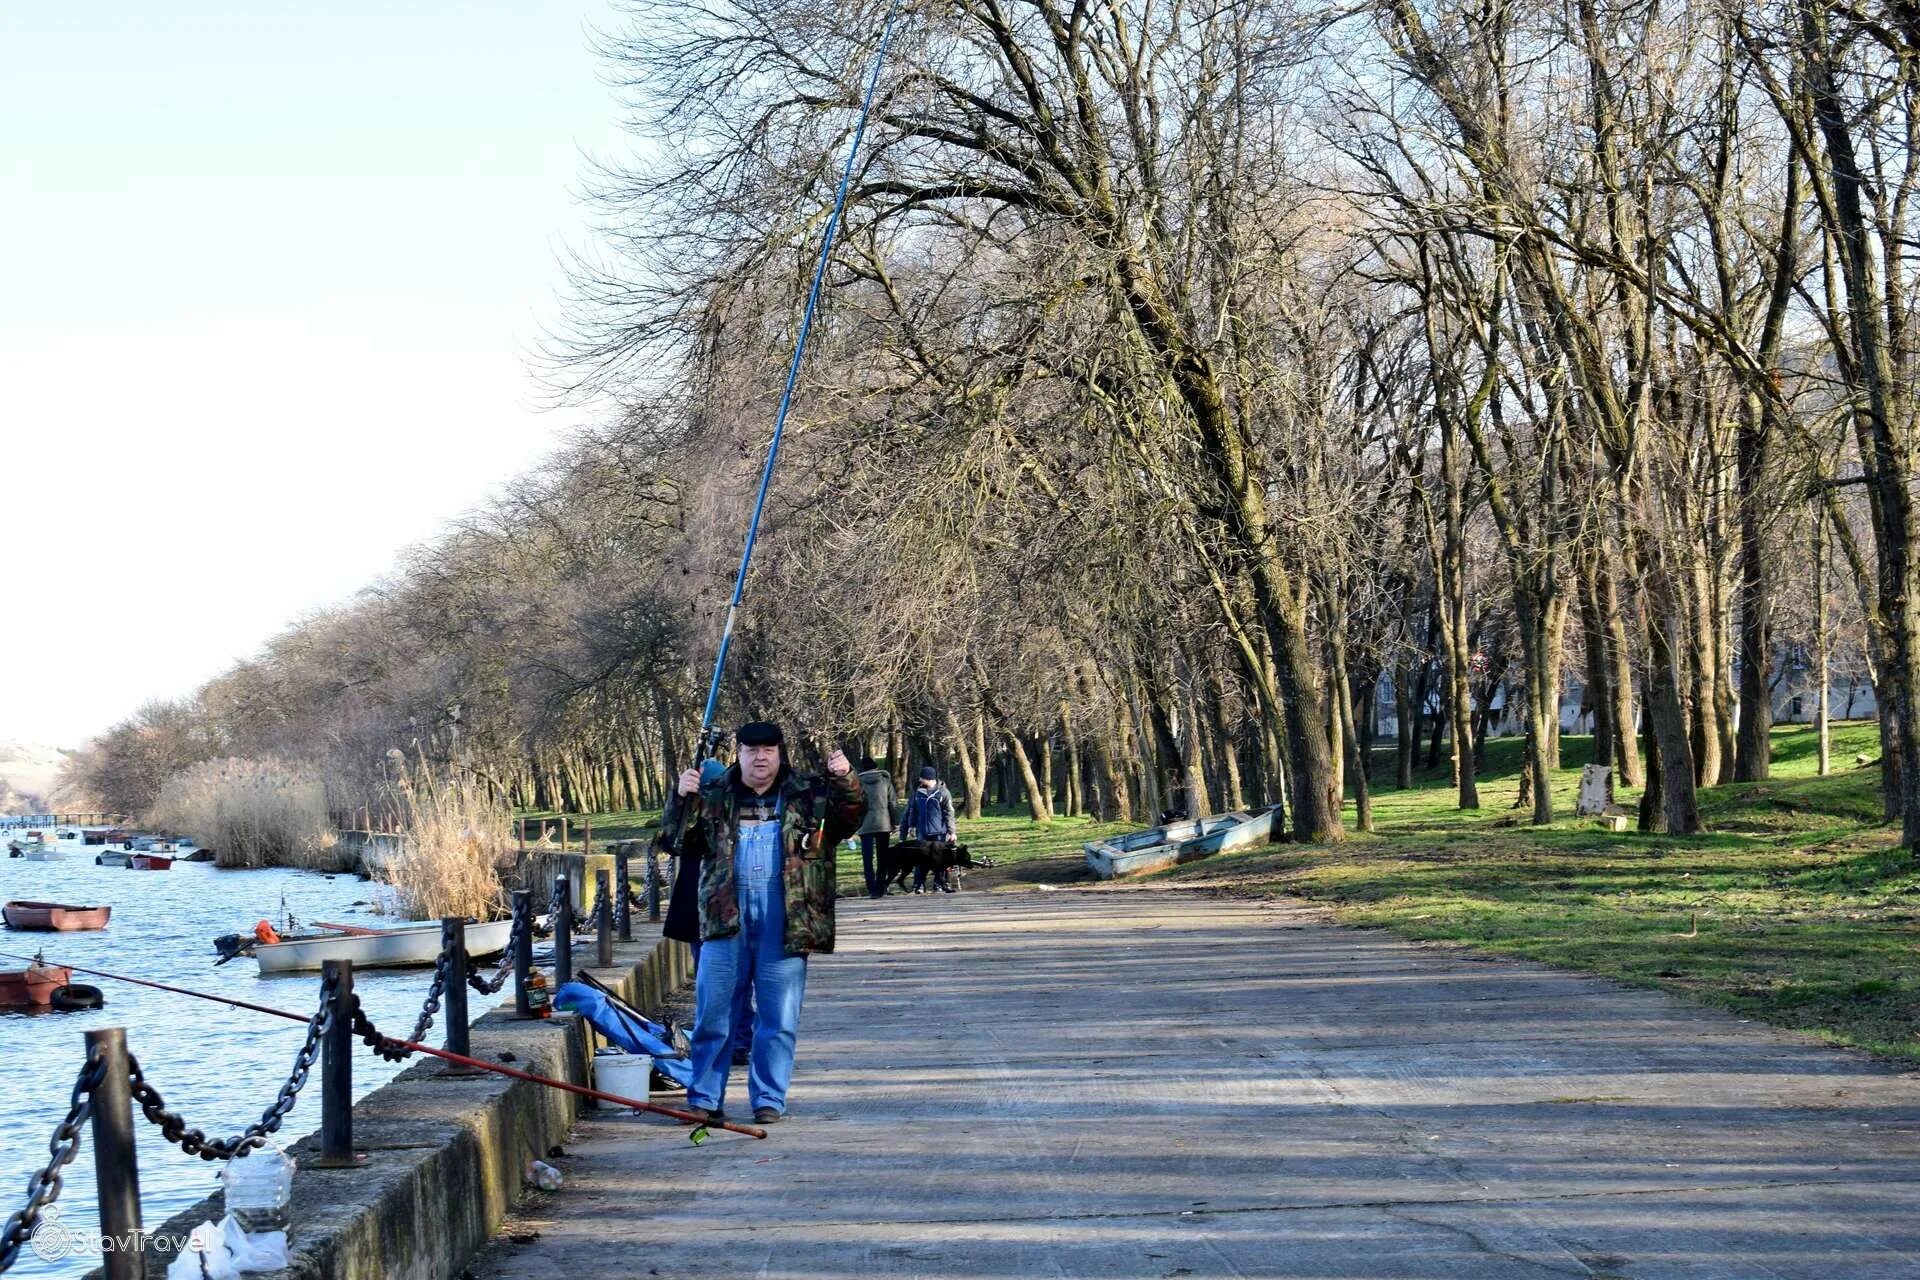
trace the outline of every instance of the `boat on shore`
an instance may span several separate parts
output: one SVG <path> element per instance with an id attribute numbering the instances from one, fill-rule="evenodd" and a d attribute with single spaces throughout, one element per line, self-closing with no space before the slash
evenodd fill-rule
<path id="1" fill-rule="evenodd" d="M 66 986 L 72 977 L 70 968 L 35 963 L 23 969 L 0 970 L 0 1008 L 51 1007 L 54 991 Z"/>
<path id="2" fill-rule="evenodd" d="M 23 931 L 90 931 L 103 929 L 109 924 L 111 906 L 78 905 L 32 901 L 12 901 L 0 906 L 0 914 L 8 928 Z"/>
<path id="3" fill-rule="evenodd" d="M 1271 838 L 1276 807 L 1182 821 L 1085 844 L 1087 867 L 1100 879 L 1146 874 L 1232 850 L 1265 843 Z"/>
<path id="4" fill-rule="evenodd" d="M 440 923 L 399 928 L 329 933 L 257 943 L 250 949 L 262 976 L 319 970 L 327 960 L 350 960 L 356 969 L 413 967 L 432 967 L 441 953 L 441 927 Z M 481 957 L 503 953 L 511 937 L 512 920 L 467 925 L 465 946 L 470 956 Z"/>

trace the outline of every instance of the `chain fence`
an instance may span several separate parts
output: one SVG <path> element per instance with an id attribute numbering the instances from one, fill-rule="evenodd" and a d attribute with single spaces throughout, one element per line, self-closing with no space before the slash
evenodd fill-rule
<path id="1" fill-rule="evenodd" d="M 279 1129 L 306 1084 L 332 1022 L 334 1000 L 339 983 L 328 976 L 322 980 L 319 1006 L 308 1024 L 305 1040 L 296 1056 L 291 1072 L 260 1120 L 230 1139 L 209 1139 L 202 1130 L 189 1127 L 183 1117 L 170 1110 L 158 1089 L 145 1076 L 137 1058 L 128 1053 L 133 1098 L 147 1119 L 159 1128 L 167 1141 L 207 1161 L 226 1160 L 263 1145 L 268 1137 Z"/>
<path id="2" fill-rule="evenodd" d="M 0 1274 L 10 1269 L 22 1248 L 30 1240 L 39 1224 L 42 1212 L 58 1198 L 63 1187 L 63 1170 L 77 1155 L 84 1130 L 92 1115 L 92 1094 L 104 1079 L 106 1070 L 105 1058 L 97 1054 L 90 1057 L 77 1075 L 71 1094 L 70 1110 L 49 1141 L 50 1160 L 29 1179 L 27 1199 L 23 1207 L 9 1217 L 0 1233 Z"/>

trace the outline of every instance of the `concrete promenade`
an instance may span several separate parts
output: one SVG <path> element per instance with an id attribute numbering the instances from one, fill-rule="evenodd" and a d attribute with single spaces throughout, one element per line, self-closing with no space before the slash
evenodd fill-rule
<path id="1" fill-rule="evenodd" d="M 1370 1277 L 1909 1280 L 1920 1275 L 1920 1079 L 1783 1032 L 1603 981 L 1411 945 L 1381 933 L 1333 928 L 1303 907 L 1131 889 L 843 901 L 840 954 L 813 962 L 791 1115 L 764 1143 L 723 1133 L 696 1149 L 682 1131 L 646 1118 L 589 1118 L 569 1145 L 562 1191 L 530 1195 L 473 1270 L 483 1280 L 591 1280 L 650 1276 L 900 1277 L 1187 1276 Z M 744 1112 L 743 1072 L 736 1072 L 728 1109 Z"/>

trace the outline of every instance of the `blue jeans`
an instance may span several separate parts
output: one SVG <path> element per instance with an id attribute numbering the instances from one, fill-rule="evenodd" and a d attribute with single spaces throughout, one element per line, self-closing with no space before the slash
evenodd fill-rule
<path id="1" fill-rule="evenodd" d="M 737 1014 L 750 993 L 752 1001 L 752 1040 L 747 1085 L 750 1106 L 784 1111 L 793 1068 L 798 1021 L 805 988 L 806 957 L 787 955 L 785 948 L 785 907 L 777 822 L 742 823 L 735 856 L 736 893 L 740 910 L 740 929 L 733 937 L 703 941 L 696 980 L 696 1018 L 691 1047 L 692 1078 L 686 1104 L 711 1110 L 723 1107 Z"/>
<path id="2" fill-rule="evenodd" d="M 736 988 L 732 1018 L 734 1030 L 731 1050 L 734 1055 L 746 1053 L 750 1050 L 753 1035 L 752 1014 L 752 990 L 750 984 L 741 984 Z M 703 942 L 697 941 L 690 943 L 694 968 L 697 976 Z"/>

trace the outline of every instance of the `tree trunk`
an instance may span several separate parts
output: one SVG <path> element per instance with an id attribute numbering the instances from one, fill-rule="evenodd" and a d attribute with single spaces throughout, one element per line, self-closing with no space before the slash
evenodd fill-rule
<path id="1" fill-rule="evenodd" d="M 1611 768 L 1615 765 L 1614 695 L 1611 685 L 1612 671 L 1608 641 L 1599 604 L 1596 567 L 1590 554 L 1584 558 L 1581 575 L 1580 610 L 1585 656 L 1585 688 L 1583 702 L 1592 715 L 1592 763 Z"/>
<path id="2" fill-rule="evenodd" d="M 1410 692 L 1411 674 L 1405 660 L 1395 665 L 1394 685 L 1396 728 L 1395 787 L 1402 791 L 1411 789 L 1416 728 L 1413 722 L 1415 714 Z"/>
<path id="3" fill-rule="evenodd" d="M 986 785 L 986 762 L 983 743 L 977 754 L 969 745 L 967 730 L 956 713 L 949 706 L 945 711 L 949 734 L 960 768 L 966 792 L 965 815 L 973 820 L 980 817 L 983 795 Z M 974 738 L 978 742 L 978 721 L 976 717 Z M 901 794 L 906 795 L 906 786 L 902 783 Z"/>
<path id="4" fill-rule="evenodd" d="M 1045 792 L 1037 777 L 1028 753 L 1018 734 L 1009 728 L 1004 735 L 1024 786 L 1030 817 L 1036 824 L 1050 821 L 1051 815 L 1045 807 Z"/>
<path id="5" fill-rule="evenodd" d="M 1634 680 L 1625 619 L 1619 596 L 1615 575 L 1604 561 L 1612 548 L 1603 546 L 1602 560 L 1597 566 L 1599 597 L 1613 671 L 1610 687 L 1614 700 L 1613 714 L 1614 750 L 1621 780 L 1628 786 L 1643 786 L 1646 781 L 1641 765 L 1633 703 Z"/>
<path id="6" fill-rule="evenodd" d="M 1648 627 L 1649 649 L 1649 685 L 1647 710 L 1660 756 L 1660 782 L 1663 829 L 1667 834 L 1693 834 L 1702 829 L 1696 794 L 1696 772 L 1692 758 L 1686 712 L 1680 697 L 1680 664 L 1684 657 L 1679 611 L 1670 599 L 1671 591 L 1664 586 L 1657 587 L 1650 601 Z"/>
<path id="7" fill-rule="evenodd" d="M 1826 521 L 1824 509 L 1816 503 L 1813 510 L 1814 534 L 1812 552 L 1816 631 L 1816 698 L 1817 772 L 1820 777 L 1829 776 L 1831 769 L 1831 739 L 1829 717 L 1830 659 L 1830 618 L 1827 594 L 1827 554 Z"/>
<path id="8" fill-rule="evenodd" d="M 1065 757 L 1065 779 L 1064 810 L 1067 817 L 1079 817 L 1085 810 L 1082 788 L 1081 754 L 1072 719 L 1070 703 L 1063 699 L 1059 705 L 1059 720 Z"/>

